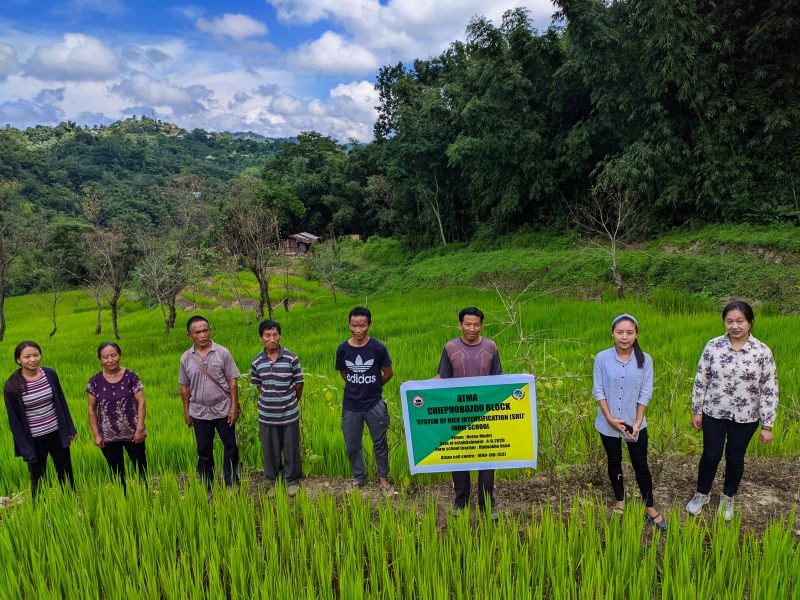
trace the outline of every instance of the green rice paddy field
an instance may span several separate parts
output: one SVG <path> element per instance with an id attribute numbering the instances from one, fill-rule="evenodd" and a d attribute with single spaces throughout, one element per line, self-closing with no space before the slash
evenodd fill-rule
<path id="1" fill-rule="evenodd" d="M 528 515 L 501 511 L 496 521 L 442 514 L 433 502 L 411 499 L 407 491 L 449 480 L 447 475 L 409 476 L 399 401 L 399 383 L 433 376 L 445 340 L 457 336 L 457 311 L 465 305 L 479 305 L 487 314 L 485 333 L 499 344 L 505 372 L 529 372 L 537 376 L 540 467 L 554 476 L 570 467 L 598 461 L 602 451 L 593 428 L 595 405 L 591 395 L 591 369 L 595 352 L 610 346 L 609 321 L 618 312 L 631 312 L 640 319 L 640 344 L 655 360 L 656 384 L 648 415 L 652 457 L 697 456 L 701 438 L 688 427 L 691 385 L 696 364 L 706 340 L 723 332 L 719 313 L 670 310 L 639 301 L 589 303 L 532 295 L 502 300 L 496 293 L 461 288 L 369 297 L 374 336 L 388 345 L 396 375 L 384 391 L 394 420 L 390 431 L 391 473 L 401 494 L 389 500 L 342 494 L 301 494 L 291 502 L 282 491 L 270 499 L 247 486 L 233 494 L 217 488 L 211 502 L 193 476 L 196 442 L 183 421 L 177 382 L 178 358 L 189 345 L 182 312 L 177 330 L 165 337 L 160 312 L 128 299 L 120 319 L 123 365 L 137 371 L 146 386 L 150 487 L 130 482 L 127 496 L 108 480 L 107 465 L 91 441 L 83 387 L 97 369 L 96 346 L 111 334 L 94 335 L 94 305 L 87 295 L 73 291 L 59 304 L 58 334 L 46 338 L 52 326 L 41 298 L 27 297 L 7 300 L 8 332 L 0 350 L 4 378 L 14 370 L 13 348 L 21 339 L 35 339 L 43 347 L 43 364 L 58 370 L 79 432 L 72 451 L 78 494 L 48 488 L 35 506 L 29 499 L 27 468 L 14 454 L 8 425 L 0 424 L 0 494 L 14 498 L 0 513 L 0 598 L 364 598 L 654 598 L 800 598 L 800 539 L 794 513 L 771 522 L 757 532 L 743 525 L 738 515 L 731 524 L 670 513 L 669 534 L 653 534 L 638 517 L 612 522 L 600 500 L 573 501 L 569 506 L 533 505 Z M 300 303 L 275 312 L 283 327 L 283 344 L 299 354 L 306 376 L 303 406 L 304 473 L 343 483 L 350 473 L 339 428 L 342 380 L 332 367 L 336 345 L 347 337 L 347 311 L 365 298 L 333 298 L 313 283 L 293 281 Z M 772 347 L 778 366 L 781 401 L 773 445 L 752 444 L 749 454 L 779 458 L 789 465 L 800 453 L 800 317 L 759 315 L 756 311 L 755 336 Z M 230 299 L 210 285 L 187 296 L 211 322 L 214 340 L 230 348 L 243 374 L 260 348 L 256 328 L 240 309 L 219 307 Z M 261 461 L 255 433 L 254 390 L 241 378 L 243 413 L 240 428 L 244 464 L 255 478 Z M 531 472 L 503 471 L 499 479 L 524 485 Z"/>

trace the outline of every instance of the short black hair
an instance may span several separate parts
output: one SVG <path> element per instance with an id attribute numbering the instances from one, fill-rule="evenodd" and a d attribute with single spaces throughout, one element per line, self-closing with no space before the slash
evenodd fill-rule
<path id="1" fill-rule="evenodd" d="M 478 316 L 482 324 L 484 319 L 484 314 L 479 308 L 472 306 L 474 307 L 467 307 L 463 309 L 459 312 L 459 322 L 463 324 L 464 317 L 468 315 L 473 316 Z"/>
<path id="2" fill-rule="evenodd" d="M 359 306 L 355 306 L 350 312 L 348 318 L 348 322 L 355 316 L 363 316 L 367 318 L 367 322 L 371 325 L 371 313 L 369 309 L 365 307 Z"/>
<path id="3" fill-rule="evenodd" d="M 734 310 L 738 310 L 742 312 L 750 325 L 753 325 L 755 318 L 752 307 L 744 301 L 737 300 L 729 303 L 722 309 L 722 316 L 723 320 L 726 318 L 727 314 Z"/>
<path id="4" fill-rule="evenodd" d="M 278 322 L 271 319 L 263 320 L 259 325 L 259 337 L 261 337 L 265 331 L 272 329 L 276 329 L 280 336 L 281 333 L 281 327 Z"/>
<path id="5" fill-rule="evenodd" d="M 190 332 L 190 328 L 195 322 L 199 322 L 201 321 L 206 323 L 210 325 L 209 321 L 204 317 L 200 315 L 195 315 L 191 317 L 187 320 L 186 328 L 187 332 Z"/>
<path id="6" fill-rule="evenodd" d="M 110 347 L 114 348 L 121 357 L 122 355 L 122 351 L 119 345 L 113 342 L 106 341 L 99 344 L 97 351 L 98 358 L 100 358 L 102 352 L 105 348 Z"/>

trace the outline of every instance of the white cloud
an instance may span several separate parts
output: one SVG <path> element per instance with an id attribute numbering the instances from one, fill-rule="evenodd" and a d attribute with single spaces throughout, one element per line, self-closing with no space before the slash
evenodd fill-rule
<path id="1" fill-rule="evenodd" d="M 103 112 L 93 112 L 85 111 L 78 114 L 74 120 L 78 125 L 91 127 L 97 125 L 111 125 L 115 120 L 106 116 Z"/>
<path id="2" fill-rule="evenodd" d="M 301 115 L 307 112 L 307 104 L 300 99 L 289 95 L 282 94 L 274 97 L 269 106 L 269 110 L 271 113 L 280 114 L 284 116 L 290 116 Z"/>
<path id="3" fill-rule="evenodd" d="M 196 24 L 198 30 L 212 35 L 216 37 L 226 37 L 238 41 L 254 37 L 263 36 L 267 34 L 267 28 L 265 24 L 244 14 L 238 13 L 226 13 L 221 16 L 211 20 L 199 19 Z"/>
<path id="4" fill-rule="evenodd" d="M 272 83 L 267 83 L 259 86 L 252 92 L 261 96 L 272 96 L 276 94 L 279 90 L 279 85 Z"/>
<path id="5" fill-rule="evenodd" d="M 60 43 L 37 47 L 25 65 L 26 74 L 48 81 L 85 81 L 109 79 L 117 74 L 119 67 L 118 62 L 112 51 L 96 38 L 81 34 L 67 33 Z"/>
<path id="6" fill-rule="evenodd" d="M 129 64 L 135 64 L 147 67 L 152 67 L 167 62 L 171 57 L 159 48 L 129 45 L 120 49 L 120 56 Z"/>
<path id="7" fill-rule="evenodd" d="M 350 43 L 337 33 L 327 30 L 321 37 L 314 41 L 301 45 L 297 51 L 290 55 L 290 62 L 300 68 L 313 71 L 346 74 L 358 74 L 375 69 L 380 65 L 377 57 L 368 50 L 356 44 Z"/>
<path id="8" fill-rule="evenodd" d="M 0 41 L 0 81 L 5 80 L 8 76 L 18 72 L 20 68 L 20 64 L 18 60 L 15 48 L 11 45 Z"/>
<path id="9" fill-rule="evenodd" d="M 156 107 L 168 107 L 174 115 L 182 115 L 199 113 L 207 110 L 213 95 L 212 91 L 200 84 L 185 87 L 177 86 L 166 80 L 156 80 L 143 73 L 134 73 L 131 77 L 125 78 L 119 83 L 110 87 L 109 92 L 140 104 Z"/>
<path id="10" fill-rule="evenodd" d="M 276 10 L 277 15 L 281 23 L 306 25 L 329 20 L 341 25 L 344 35 L 355 44 L 380 55 L 383 64 L 415 58 L 424 58 L 441 52 L 454 40 L 463 39 L 466 26 L 473 16 L 484 16 L 497 24 L 506 10 L 518 7 L 522 3 L 512 0 L 390 0 L 383 4 L 376 0 L 267 0 Z M 544 29 L 549 25 L 550 17 L 555 10 L 551 0 L 531 0 L 525 3 L 537 28 Z"/>
<path id="11" fill-rule="evenodd" d="M 0 103 L 0 123 L 8 123 L 20 129 L 31 127 L 41 124 L 46 125 L 54 125 L 64 119 L 64 112 L 58 105 L 63 99 L 63 88 L 53 89 L 48 88 L 42 90 L 30 99 L 20 99 Z"/>

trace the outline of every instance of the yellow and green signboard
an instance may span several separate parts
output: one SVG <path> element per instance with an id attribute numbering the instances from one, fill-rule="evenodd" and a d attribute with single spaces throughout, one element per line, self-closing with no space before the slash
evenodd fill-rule
<path id="1" fill-rule="evenodd" d="M 464 378 L 438 379 L 405 382 L 401 386 L 401 401 L 411 473 L 442 472 L 485 469 L 536 467 L 537 445 L 537 426 L 534 376 L 528 375 L 499 375 Z"/>

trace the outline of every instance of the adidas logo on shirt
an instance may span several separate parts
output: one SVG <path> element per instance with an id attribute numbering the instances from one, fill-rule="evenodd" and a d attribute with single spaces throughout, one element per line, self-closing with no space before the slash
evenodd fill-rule
<path id="1" fill-rule="evenodd" d="M 364 375 L 373 365 L 374 361 L 372 358 L 364 362 L 360 355 L 357 355 L 354 363 L 346 359 L 345 363 L 350 373 L 347 373 L 346 380 L 351 383 L 358 384 L 367 384 L 374 383 L 378 380 L 376 375 Z"/>

